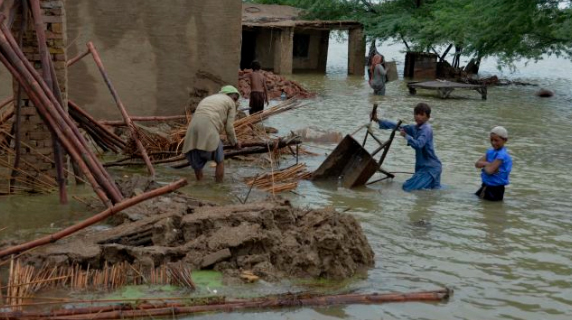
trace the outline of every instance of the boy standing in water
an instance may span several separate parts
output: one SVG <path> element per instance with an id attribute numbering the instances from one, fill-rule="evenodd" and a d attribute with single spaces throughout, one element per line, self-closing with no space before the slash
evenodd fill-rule
<path id="1" fill-rule="evenodd" d="M 440 178 L 442 170 L 442 165 L 435 153 L 433 141 L 433 133 L 431 125 L 428 123 L 431 113 L 431 108 L 425 103 L 418 103 L 414 109 L 414 115 L 415 125 L 406 125 L 399 128 L 401 135 L 407 140 L 407 144 L 415 150 L 416 159 L 415 168 L 415 174 L 403 184 L 403 191 L 409 191 L 427 189 L 440 189 Z M 371 118 L 378 123 L 380 129 L 395 129 L 396 123 L 391 121 L 378 119 L 375 111 Z"/>
<path id="2" fill-rule="evenodd" d="M 492 129 L 490 133 L 490 141 L 492 148 L 488 149 L 485 155 L 480 158 L 475 164 L 476 168 L 481 169 L 482 186 L 475 194 L 482 199 L 493 201 L 499 201 L 503 200 L 505 190 L 505 186 L 509 184 L 509 177 L 512 167 L 512 159 L 505 145 L 508 139 L 508 132 L 504 127 L 498 126 Z"/>
<path id="3" fill-rule="evenodd" d="M 251 65 L 253 72 L 249 73 L 246 77 L 250 80 L 250 85 L 251 89 L 249 105 L 250 108 L 249 113 L 252 114 L 258 112 L 263 111 L 265 103 L 269 105 L 268 92 L 266 85 L 265 78 L 261 71 L 261 64 L 255 60 Z"/>

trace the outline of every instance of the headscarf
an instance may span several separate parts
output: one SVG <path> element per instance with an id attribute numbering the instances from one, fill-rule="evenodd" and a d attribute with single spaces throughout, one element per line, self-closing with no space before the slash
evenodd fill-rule
<path id="1" fill-rule="evenodd" d="M 376 54 L 375 54 L 372 59 L 370 68 L 370 72 L 371 76 L 370 77 L 370 81 L 373 79 L 375 67 L 379 64 L 384 60 L 382 55 Z"/>
<path id="2" fill-rule="evenodd" d="M 219 92 L 219 93 L 224 94 L 231 94 L 235 93 L 239 95 L 240 97 L 240 93 L 239 92 L 234 86 L 230 85 L 225 85 L 227 86 L 223 86 Z"/>

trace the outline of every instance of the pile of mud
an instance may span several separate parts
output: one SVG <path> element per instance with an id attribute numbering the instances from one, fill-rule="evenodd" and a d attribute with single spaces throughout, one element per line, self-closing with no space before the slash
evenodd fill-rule
<path id="1" fill-rule="evenodd" d="M 282 91 L 285 92 L 288 99 L 294 97 L 301 99 L 310 98 L 316 95 L 308 91 L 295 81 L 292 81 L 268 71 L 260 71 L 265 77 L 268 92 L 269 100 L 280 99 Z M 249 78 L 239 79 L 239 84 L 238 88 L 243 98 L 249 99 L 251 90 L 250 87 L 250 82 Z M 252 72 L 252 70 L 250 69 L 239 71 L 239 78 Z"/>
<path id="2" fill-rule="evenodd" d="M 359 224 L 354 217 L 331 209 L 315 210 L 294 208 L 287 203 L 272 203 L 268 202 L 227 206 L 212 206 L 192 200 L 180 195 L 172 195 L 157 198 L 130 209 L 119 226 L 107 229 L 98 228 L 82 232 L 53 244 L 42 247 L 28 253 L 25 258 L 29 263 L 59 265 L 78 263 L 86 267 L 97 268 L 107 263 L 126 262 L 156 267 L 166 263 L 182 261 L 197 269 L 214 269 L 232 277 L 243 271 L 247 270 L 264 279 L 272 281 L 285 277 L 308 278 L 318 277 L 340 279 L 349 277 L 374 265 L 374 254 Z"/>

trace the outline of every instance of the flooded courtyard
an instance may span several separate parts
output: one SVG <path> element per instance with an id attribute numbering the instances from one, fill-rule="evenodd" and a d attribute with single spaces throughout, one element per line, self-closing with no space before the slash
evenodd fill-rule
<path id="1" fill-rule="evenodd" d="M 443 164 L 442 190 L 404 193 L 400 185 L 410 176 L 406 173 L 397 173 L 395 179 L 351 190 L 303 181 L 295 192 L 282 195 L 298 206 L 322 207 L 329 206 L 352 215 L 358 219 L 375 253 L 375 265 L 365 277 L 344 284 L 346 290 L 360 293 L 397 291 L 402 292 L 429 290 L 447 287 L 456 291 L 449 302 L 436 304 L 422 303 L 287 309 L 273 311 L 203 315 L 192 319 L 401 319 L 568 319 L 572 313 L 572 223 L 570 189 L 572 178 L 568 171 L 572 157 L 570 125 L 572 118 L 572 94 L 569 87 L 571 63 L 565 60 L 551 59 L 519 68 L 516 72 L 498 71 L 493 61 L 485 61 L 481 68 L 482 76 L 491 75 L 537 84 L 539 86 L 510 86 L 489 88 L 487 100 L 482 100 L 477 92 L 457 90 L 446 100 L 439 99 L 435 92 L 419 90 L 417 95 L 410 96 L 403 79 L 389 83 L 385 97 L 374 97 L 364 78 L 346 76 L 344 44 L 331 43 L 327 75 L 299 74 L 290 77 L 318 95 L 308 106 L 270 118 L 264 124 L 279 129 L 279 135 L 309 127 L 349 134 L 366 123 L 373 103 L 379 103 L 379 117 L 412 122 L 412 107 L 420 101 L 431 105 L 436 152 Z M 76 201 L 62 209 L 55 196 L 0 197 L 0 230 L 0 239 L 15 235 L 20 239 L 28 239 L 82 219 L 90 214 Z M 496 125 L 505 126 L 509 132 L 508 148 L 515 164 L 503 203 L 483 202 L 473 195 L 480 184 L 479 172 L 473 165 L 489 146 L 488 131 Z M 191 184 L 183 190 L 195 197 L 225 203 L 235 203 L 248 192 L 241 178 L 255 175 L 261 168 L 232 160 L 227 166 L 227 176 L 224 185 L 215 185 L 212 180 L 213 168 L 207 169 L 205 182 L 196 183 L 190 169 L 176 170 L 166 167 L 158 168 L 160 182 L 169 182 L 180 176 L 188 178 Z M 414 170 L 414 152 L 401 137 L 396 137 L 384 165 L 389 172 L 410 172 Z M 311 170 L 315 170 L 336 145 L 308 143 L 303 147 L 320 155 L 301 157 Z M 379 47 L 387 59 L 398 61 L 398 70 L 402 70 L 404 55 L 397 46 Z M 554 97 L 545 99 L 534 96 L 541 87 L 555 91 Z M 265 291 L 268 284 L 258 284 L 256 288 L 238 287 L 235 293 L 247 290 Z M 270 195 L 254 190 L 249 201 L 264 199 Z M 141 169 L 113 170 L 118 175 L 145 172 Z M 286 158 L 279 164 L 282 169 L 292 164 L 295 159 Z M 373 129 L 380 138 L 388 138 L 389 132 Z M 289 284 L 277 284 L 279 291 L 290 291 Z M 74 190 L 79 195 L 89 194 L 89 190 Z"/>

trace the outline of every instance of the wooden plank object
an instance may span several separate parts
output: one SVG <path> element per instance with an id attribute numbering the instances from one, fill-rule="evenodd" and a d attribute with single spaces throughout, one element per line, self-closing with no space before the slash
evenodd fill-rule
<path id="1" fill-rule="evenodd" d="M 351 135 L 346 136 L 313 174 L 312 181 L 325 180 L 340 180 L 342 185 L 347 188 L 351 188 L 365 184 L 369 178 L 375 174 L 379 165 L 369 153 Z"/>
<path id="2" fill-rule="evenodd" d="M 440 97 L 444 99 L 449 97 L 452 91 L 456 89 L 461 89 L 474 90 L 481 94 L 481 98 L 486 101 L 487 97 L 487 89 L 486 85 L 477 85 L 454 82 L 446 81 L 425 81 L 421 82 L 410 82 L 407 84 L 410 94 L 414 95 L 417 93 L 417 89 L 421 89 L 434 90 L 438 91 Z"/>

